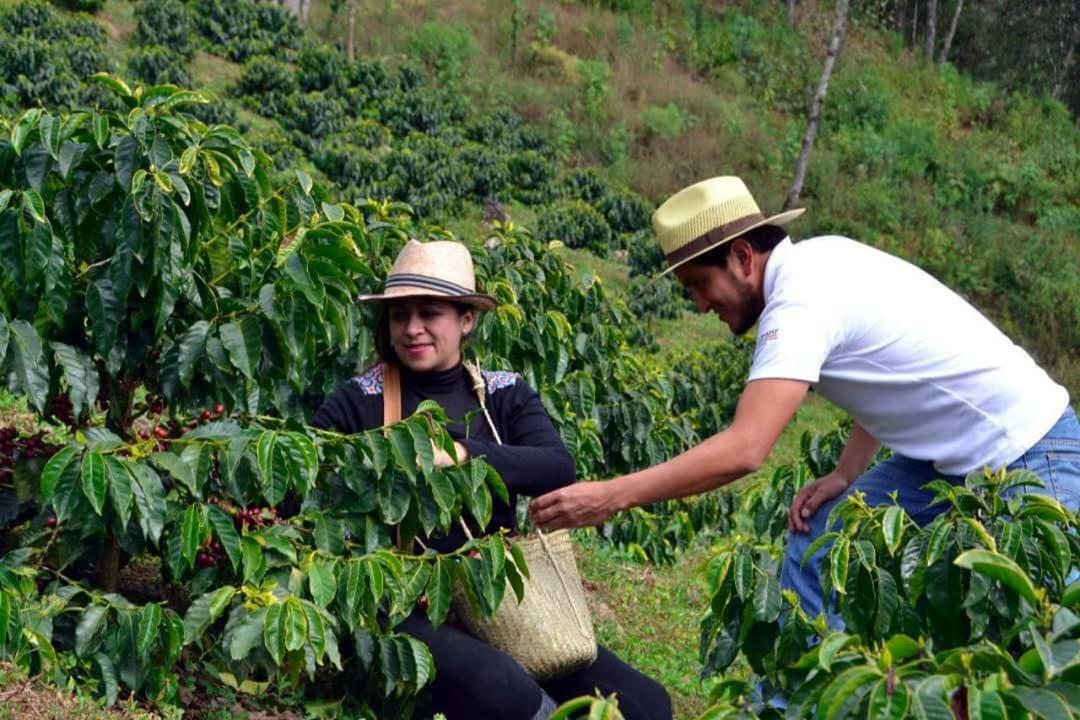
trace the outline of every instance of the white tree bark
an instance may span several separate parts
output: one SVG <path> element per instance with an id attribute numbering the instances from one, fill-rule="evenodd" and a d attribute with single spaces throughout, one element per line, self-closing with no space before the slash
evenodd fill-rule
<path id="1" fill-rule="evenodd" d="M 1070 46 L 1052 90 L 1052 96 L 1055 100 L 1060 98 L 1065 89 L 1066 79 L 1075 59 L 1075 51 L 1078 40 L 1076 35 L 1080 35 L 1080 31 L 1075 31 L 1073 37 L 1073 41 Z"/>
<path id="2" fill-rule="evenodd" d="M 937 5 L 937 0 L 927 0 L 927 13 L 926 26 L 925 49 L 925 54 L 928 60 L 932 62 L 935 54 L 935 44 Z"/>
<path id="3" fill-rule="evenodd" d="M 837 0 L 835 17 L 824 66 L 817 90 L 812 102 L 806 131 L 795 170 L 794 180 L 785 200 L 784 209 L 790 209 L 798 202 L 805 179 L 810 155 L 826 97 L 829 83 L 836 61 L 839 55 L 849 8 L 849 0 Z"/>
<path id="4" fill-rule="evenodd" d="M 795 26 L 796 0 L 786 0 L 787 22 L 790 28 Z"/>
<path id="5" fill-rule="evenodd" d="M 355 32 L 356 10 L 353 0 L 347 1 L 347 27 L 346 50 L 346 55 L 349 63 L 355 62 Z"/>
<path id="6" fill-rule="evenodd" d="M 957 0 L 957 4 L 954 11 L 949 30 L 940 54 L 939 60 L 939 64 L 943 64 L 947 62 L 948 57 L 955 34 L 958 25 L 958 21 L 964 4 L 964 0 Z"/>

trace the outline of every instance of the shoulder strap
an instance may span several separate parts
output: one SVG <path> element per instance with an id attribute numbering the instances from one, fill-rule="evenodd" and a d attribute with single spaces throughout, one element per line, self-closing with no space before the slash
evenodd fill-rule
<path id="1" fill-rule="evenodd" d="M 486 384 L 482 371 L 477 364 L 466 361 L 463 364 L 472 381 L 472 388 L 485 417 L 489 427 L 492 432 L 497 444 L 502 445 L 502 440 L 489 412 L 486 403 Z"/>
<path id="2" fill-rule="evenodd" d="M 402 401 L 400 375 L 399 369 L 395 363 L 387 362 L 383 368 L 383 398 L 384 426 L 394 424 L 402 419 Z"/>
<path id="3" fill-rule="evenodd" d="M 398 366 L 390 361 L 383 365 L 383 397 L 384 427 L 396 423 L 402 419 L 402 403 L 400 374 Z M 397 549 L 410 554 L 415 551 L 411 541 L 407 542 L 403 539 L 400 524 L 395 530 Z"/>

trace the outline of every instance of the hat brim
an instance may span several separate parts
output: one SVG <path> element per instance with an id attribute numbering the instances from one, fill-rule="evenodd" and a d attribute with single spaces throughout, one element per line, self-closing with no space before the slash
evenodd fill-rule
<path id="1" fill-rule="evenodd" d="M 709 245 L 687 257 L 680 260 L 676 263 L 672 264 L 654 277 L 652 283 L 672 272 L 679 267 L 729 241 L 743 235 L 752 230 L 765 225 L 785 225 L 805 213 L 805 208 L 799 208 L 780 213 L 744 228 Z"/>
<path id="2" fill-rule="evenodd" d="M 428 288 L 396 287 L 382 293 L 357 296 L 356 301 L 362 303 L 384 302 L 410 298 L 430 298 L 455 303 L 468 305 L 479 310 L 493 310 L 498 304 L 494 297 L 483 293 L 476 293 L 464 295 L 456 295 L 434 291 Z"/>

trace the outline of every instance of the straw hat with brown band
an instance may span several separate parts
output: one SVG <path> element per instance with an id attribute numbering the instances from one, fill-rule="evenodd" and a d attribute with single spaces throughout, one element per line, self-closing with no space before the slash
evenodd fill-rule
<path id="1" fill-rule="evenodd" d="M 357 298 L 359 302 L 371 302 L 388 301 L 412 297 L 429 297 L 469 305 L 480 310 L 490 310 L 496 307 L 497 301 L 491 296 L 476 290 L 475 274 L 471 255 L 466 245 L 453 241 L 434 241 L 423 243 L 411 239 L 398 254 L 387 278 L 382 293 L 363 295 Z"/>
<path id="2" fill-rule="evenodd" d="M 794 209 L 768 217 L 764 215 L 741 179 L 733 176 L 721 176 L 702 181 L 681 190 L 662 204 L 652 216 L 652 223 L 662 251 L 670 266 L 659 275 L 667 274 L 683 264 L 755 228 L 765 225 L 785 225 L 804 213 L 805 209 Z"/>

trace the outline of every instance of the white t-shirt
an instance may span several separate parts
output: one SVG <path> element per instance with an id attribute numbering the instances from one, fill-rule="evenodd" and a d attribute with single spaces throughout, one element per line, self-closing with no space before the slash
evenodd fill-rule
<path id="1" fill-rule="evenodd" d="M 881 443 L 902 455 L 931 462 L 944 474 L 962 475 L 988 465 L 995 469 L 1014 461 L 1047 433 L 1068 406 L 1068 394 L 1020 348 L 960 296 L 917 267 L 891 255 L 843 237 L 823 236 L 793 244 L 788 238 L 775 248 L 767 260 L 764 278 L 765 308 L 758 322 L 757 343 L 748 380 L 779 378 L 803 380 L 846 412 Z"/>

